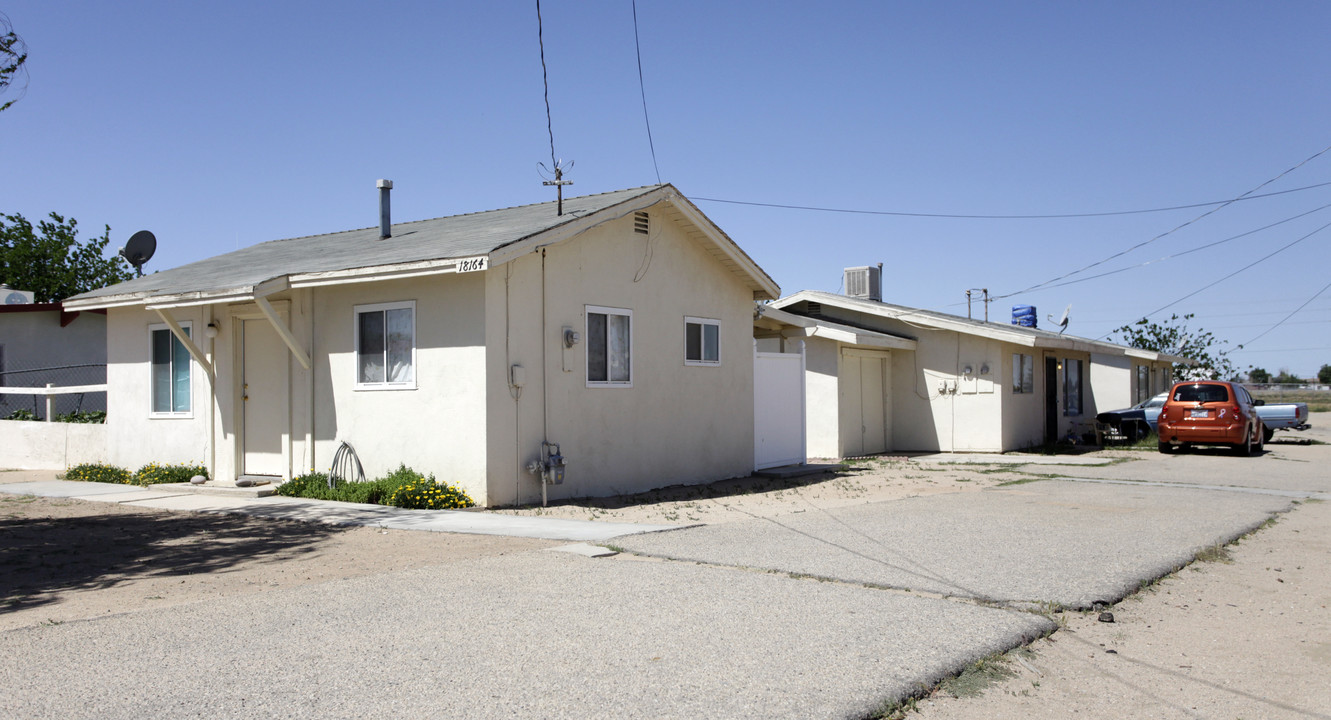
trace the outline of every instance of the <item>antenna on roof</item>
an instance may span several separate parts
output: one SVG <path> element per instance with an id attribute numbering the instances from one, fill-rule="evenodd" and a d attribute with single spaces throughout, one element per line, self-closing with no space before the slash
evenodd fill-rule
<path id="1" fill-rule="evenodd" d="M 138 277 L 142 277 L 142 266 L 154 255 L 156 247 L 156 239 L 152 232 L 145 230 L 141 230 L 132 235 L 125 246 L 120 249 L 119 255 L 135 268 Z"/>
<path id="2" fill-rule="evenodd" d="M 557 189 L 557 215 L 562 217 L 562 187 L 566 185 L 572 185 L 573 181 L 563 179 L 563 173 L 565 169 L 561 159 L 553 162 L 554 166 L 552 171 L 542 163 L 537 163 L 544 172 L 541 177 L 545 178 L 543 185 L 548 186 L 555 186 Z M 573 168 L 574 162 L 570 161 L 566 167 L 569 169 Z M 553 180 L 548 178 L 546 173 L 553 173 Z"/>
<path id="3" fill-rule="evenodd" d="M 1060 319 L 1055 322 L 1052 315 L 1047 316 L 1050 321 L 1060 326 L 1059 333 L 1062 334 L 1067 328 L 1069 321 L 1069 316 L 1071 307 L 1070 303 L 1064 310 Z"/>

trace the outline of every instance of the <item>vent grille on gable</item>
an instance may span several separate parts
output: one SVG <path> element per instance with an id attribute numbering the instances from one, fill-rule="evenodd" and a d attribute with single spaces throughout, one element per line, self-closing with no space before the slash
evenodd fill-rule
<path id="1" fill-rule="evenodd" d="M 822 308 L 821 303 L 815 302 L 807 302 L 807 312 L 809 316 L 816 317 L 822 315 Z"/>
<path id="2" fill-rule="evenodd" d="M 649 234 L 649 216 L 647 212 L 641 211 L 637 211 L 634 215 L 634 232 L 641 234 Z"/>

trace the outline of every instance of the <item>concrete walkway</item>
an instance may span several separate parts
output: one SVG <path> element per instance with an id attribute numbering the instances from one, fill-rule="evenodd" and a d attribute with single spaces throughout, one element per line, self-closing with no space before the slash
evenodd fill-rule
<path id="1" fill-rule="evenodd" d="M 620 536 L 674 529 L 680 526 L 602 522 L 516 516 L 460 510 L 408 510 L 386 506 L 271 496 L 262 498 L 221 496 L 134 486 L 49 479 L 0 484 L 0 493 L 54 497 L 123 504 L 152 509 L 236 514 L 348 526 L 365 526 L 392 529 L 505 536 L 586 542 L 604 542 Z"/>

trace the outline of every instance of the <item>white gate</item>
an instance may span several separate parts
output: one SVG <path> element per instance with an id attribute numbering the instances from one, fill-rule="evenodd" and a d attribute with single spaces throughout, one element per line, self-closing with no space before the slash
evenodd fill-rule
<path id="1" fill-rule="evenodd" d="M 805 354 L 803 341 L 798 341 L 799 353 L 767 353 L 755 351 L 754 412 L 755 469 L 806 463 L 805 400 Z"/>

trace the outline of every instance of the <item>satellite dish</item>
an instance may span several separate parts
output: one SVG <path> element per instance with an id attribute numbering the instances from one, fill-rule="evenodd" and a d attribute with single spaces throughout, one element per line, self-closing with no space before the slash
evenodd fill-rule
<path id="1" fill-rule="evenodd" d="M 1069 321 L 1069 316 L 1071 308 L 1071 303 L 1064 310 L 1060 319 L 1055 322 L 1052 315 L 1047 316 L 1049 320 L 1059 326 L 1059 333 L 1062 334 L 1067 328 Z"/>
<path id="2" fill-rule="evenodd" d="M 128 262 L 135 267 L 138 277 L 142 276 L 142 266 L 153 257 L 156 247 L 156 239 L 152 232 L 145 230 L 141 230 L 132 235 L 126 245 L 120 249 L 120 255 Z"/>

